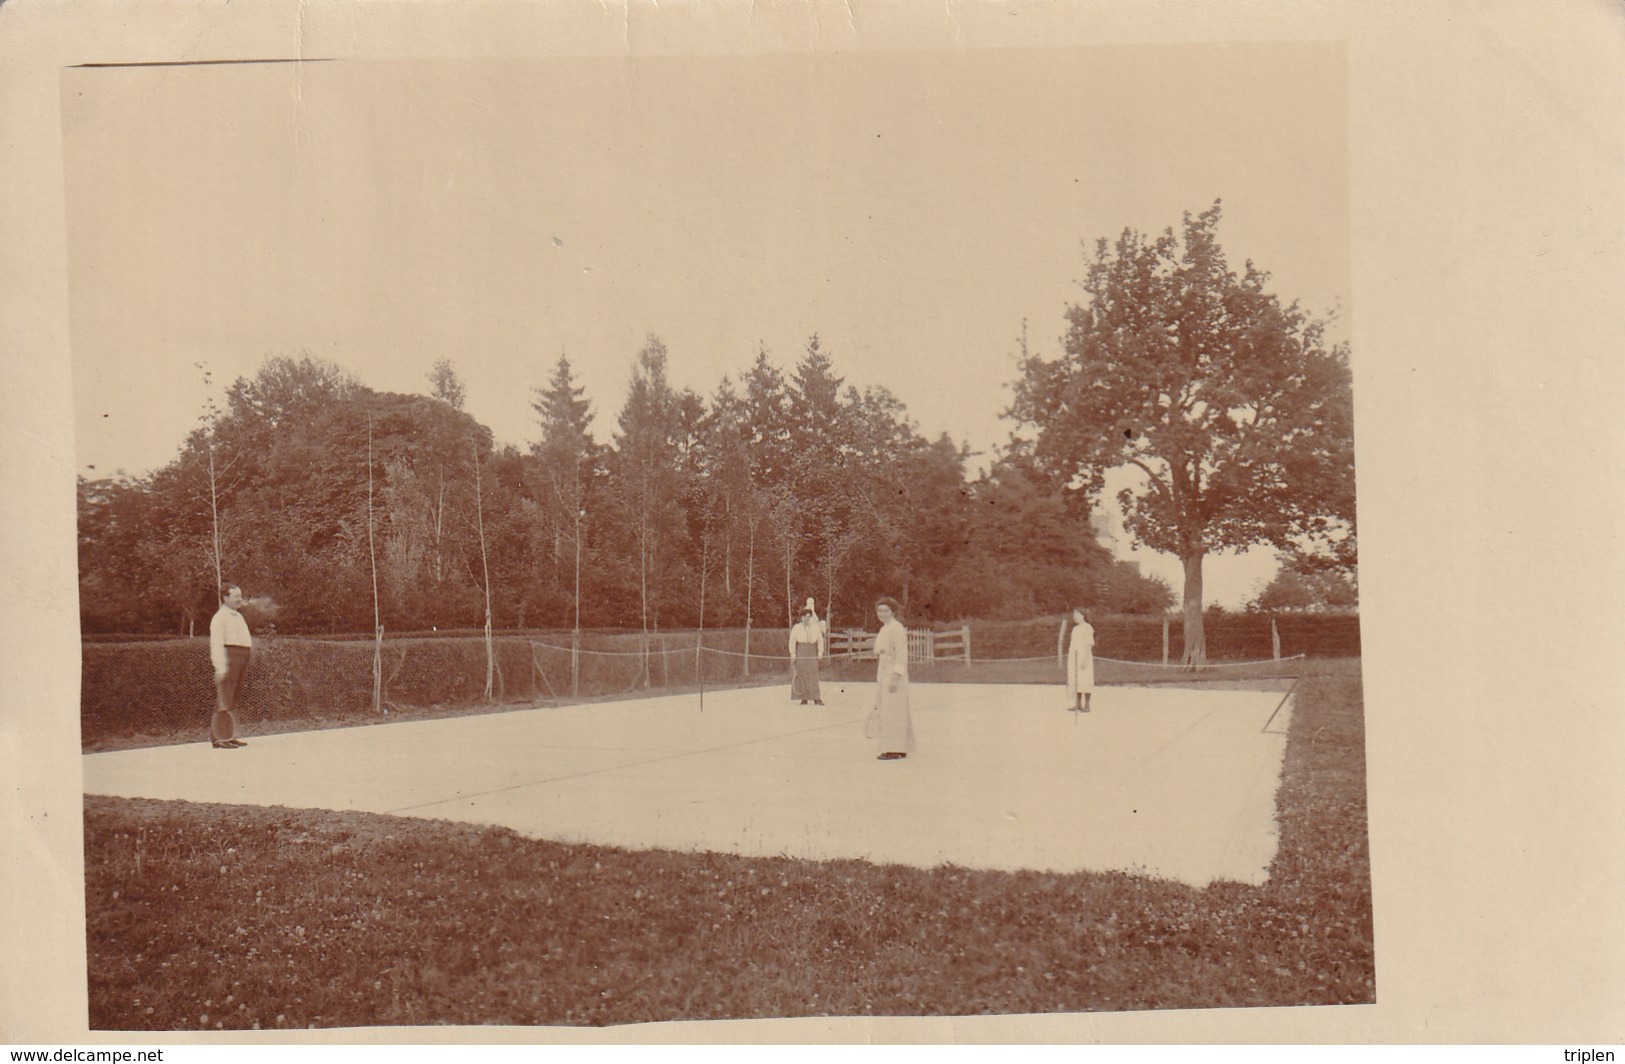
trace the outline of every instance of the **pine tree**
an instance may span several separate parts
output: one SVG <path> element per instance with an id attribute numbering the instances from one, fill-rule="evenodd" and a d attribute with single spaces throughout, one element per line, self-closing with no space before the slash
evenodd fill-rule
<path id="1" fill-rule="evenodd" d="M 583 387 L 577 385 L 568 357 L 562 352 L 547 389 L 535 389 L 536 401 L 531 404 L 538 417 L 541 439 L 532 447 L 544 484 L 541 504 L 544 522 L 550 533 L 554 586 L 561 584 L 563 574 L 568 573 L 570 613 L 568 622 L 578 634 L 581 626 L 582 564 L 590 522 L 589 504 L 600 461 L 600 449 L 589 433 L 593 415 Z"/>

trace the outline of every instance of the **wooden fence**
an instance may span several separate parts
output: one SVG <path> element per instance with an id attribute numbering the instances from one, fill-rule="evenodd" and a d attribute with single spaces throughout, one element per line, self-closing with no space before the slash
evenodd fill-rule
<path id="1" fill-rule="evenodd" d="M 910 664 L 929 663 L 958 660 L 968 665 L 971 661 L 971 637 L 969 625 L 963 625 L 958 630 L 937 631 L 926 629 L 908 629 L 909 658 Z M 828 650 L 831 657 L 874 658 L 875 633 L 856 629 L 847 629 L 829 633 Z"/>

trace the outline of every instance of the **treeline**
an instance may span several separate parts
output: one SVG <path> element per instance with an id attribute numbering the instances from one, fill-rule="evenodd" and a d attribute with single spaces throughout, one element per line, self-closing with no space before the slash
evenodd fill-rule
<path id="1" fill-rule="evenodd" d="M 220 580 L 242 584 L 257 624 L 292 634 L 450 628 L 697 628 L 783 625 L 809 595 L 841 626 L 867 624 L 876 595 L 896 595 L 911 622 L 1058 614 L 1082 600 L 1114 613 L 1157 613 L 1172 605 L 1172 589 L 1111 558 L 1094 538 L 1084 495 L 1064 489 L 1017 443 L 982 474 L 971 476 L 968 450 L 945 435 L 927 440 L 891 391 L 847 386 L 815 335 L 787 375 L 762 350 L 738 380 L 724 378 L 709 397 L 669 384 L 667 350 L 654 336 L 636 356 L 628 393 L 605 446 L 590 431 L 596 413 L 564 356 L 533 394 L 537 433 L 526 449 L 495 447 L 491 432 L 463 410 L 463 385 L 447 361 L 433 367 L 427 396 L 375 392 L 327 361 L 278 357 L 230 385 L 168 465 L 147 477 L 79 480 L 80 621 L 86 632 L 202 632 Z"/>
<path id="2" fill-rule="evenodd" d="M 493 447 L 491 432 L 463 411 L 463 385 L 447 361 L 431 369 L 429 396 L 373 392 L 330 363 L 277 357 L 230 386 L 165 468 L 141 480 L 80 481 L 81 618 L 86 632 L 190 631 L 213 610 L 220 581 L 242 583 L 259 621 L 289 632 L 604 627 L 650 630 L 785 625 L 808 595 L 839 625 L 866 624 L 876 595 L 897 595 L 911 623 L 1056 615 L 1081 602 L 1107 614 L 1157 613 L 1172 604 L 1171 588 L 1109 558 L 1088 520 L 1114 469 L 1137 469 L 1143 481 L 1114 495 L 1135 542 L 1181 559 L 1185 663 L 1205 661 L 1203 563 L 1212 551 L 1269 546 L 1289 563 L 1257 604 L 1270 609 L 1351 608 L 1357 567 L 1351 378 L 1346 345 L 1327 342 L 1327 324 L 1271 292 L 1269 274 L 1251 263 L 1232 269 L 1218 241 L 1219 201 L 1158 236 L 1127 230 L 1113 243 L 1099 239 L 1056 354 L 1021 350 L 1009 445 L 985 473 L 971 477 L 968 450 L 945 435 L 927 440 L 889 390 L 846 386 L 815 334 L 787 376 L 762 350 L 737 381 L 726 377 L 708 398 L 669 384 L 665 346 L 653 336 L 636 356 L 626 398 L 605 446 L 590 429 L 596 415 L 564 356 L 535 393 L 536 437 L 525 449 Z"/>

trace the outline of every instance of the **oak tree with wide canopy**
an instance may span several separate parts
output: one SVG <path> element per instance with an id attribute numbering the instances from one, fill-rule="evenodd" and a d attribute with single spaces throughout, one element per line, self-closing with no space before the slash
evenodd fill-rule
<path id="1" fill-rule="evenodd" d="M 1100 239 L 1082 285 L 1089 299 L 1068 308 L 1062 355 L 1052 360 L 1023 351 L 1010 417 L 1036 430 L 1033 458 L 1066 489 L 1099 499 L 1111 470 L 1132 466 L 1142 482 L 1117 494 L 1129 530 L 1144 546 L 1179 556 L 1183 564 L 1184 664 L 1205 663 L 1202 576 L 1204 558 L 1216 549 L 1270 546 L 1329 565 L 1352 567 L 1354 560 L 1352 402 L 1346 346 L 1326 342 L 1326 324 L 1268 290 L 1270 276 L 1248 261 L 1240 274 L 1232 270 L 1216 237 L 1222 207 L 1214 206 L 1154 238 L 1126 229 L 1113 246 Z"/>

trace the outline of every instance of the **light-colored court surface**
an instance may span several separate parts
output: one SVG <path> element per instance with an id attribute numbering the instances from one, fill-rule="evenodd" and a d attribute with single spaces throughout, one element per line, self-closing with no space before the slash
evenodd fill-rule
<path id="1" fill-rule="evenodd" d="M 1219 879 L 1261 884 L 1276 849 L 1274 798 L 1280 777 L 1290 703 L 1262 730 L 1283 699 L 1279 691 L 1100 688 L 1089 715 L 1068 713 L 1059 687 L 915 684 L 912 694 L 916 752 L 905 761 L 879 762 L 864 726 L 875 696 L 873 684 L 825 684 L 826 707 L 793 705 L 780 688 L 717 691 L 683 695 L 279 735 L 247 736 L 249 747 L 217 752 L 207 743 L 86 755 L 83 761 L 86 794 L 373 812 L 507 826 L 532 837 L 644 849 L 651 848 L 1006 870 L 1135 871 L 1200 885 Z"/>

